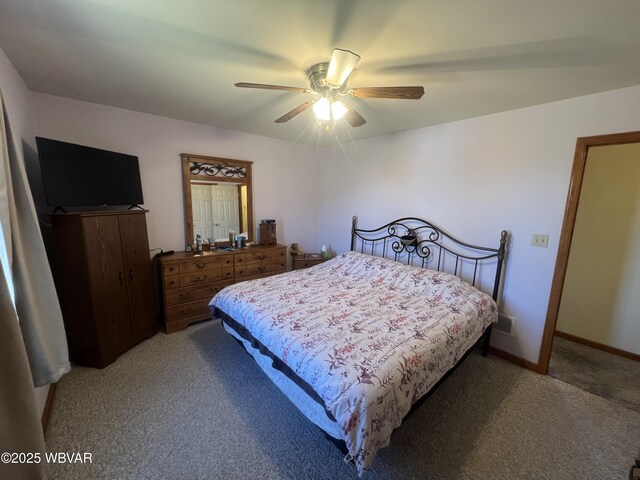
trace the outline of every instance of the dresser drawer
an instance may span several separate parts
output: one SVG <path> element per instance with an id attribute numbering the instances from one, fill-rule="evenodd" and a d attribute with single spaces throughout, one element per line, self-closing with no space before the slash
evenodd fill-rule
<path id="1" fill-rule="evenodd" d="M 171 306 L 195 301 L 203 298 L 202 294 L 200 293 L 201 287 L 187 287 L 185 288 L 179 288 L 167 291 L 165 297 L 167 306 Z"/>
<path id="2" fill-rule="evenodd" d="M 271 250 L 272 249 L 252 252 L 247 252 L 245 255 L 245 263 L 256 262 L 272 262 L 282 260 L 284 260 L 286 252 L 282 247 L 277 249 Z"/>
<path id="3" fill-rule="evenodd" d="M 230 281 L 220 282 L 202 287 L 198 290 L 200 297 L 208 302 L 212 299 L 214 295 L 227 286 L 228 286 L 234 283 L 231 279 Z"/>
<path id="4" fill-rule="evenodd" d="M 306 260 L 297 260 L 295 263 L 295 269 L 302 269 L 309 268 L 309 267 L 323 263 L 325 261 L 322 259 L 310 259 Z"/>
<path id="5" fill-rule="evenodd" d="M 172 262 L 168 263 L 163 263 L 163 274 L 166 278 L 166 276 L 177 275 L 180 273 L 179 262 Z"/>
<path id="6" fill-rule="evenodd" d="M 165 289 L 167 290 L 176 288 L 180 287 L 180 280 L 181 280 L 179 275 L 173 275 L 169 276 L 164 276 L 163 283 Z"/>
<path id="7" fill-rule="evenodd" d="M 219 270 L 222 268 L 222 258 L 206 258 L 202 257 L 196 261 L 196 259 L 180 262 L 180 274 L 183 275 L 193 273 L 197 273 L 206 271 Z"/>
<path id="8" fill-rule="evenodd" d="M 165 300 L 167 306 L 172 306 L 195 301 L 200 299 L 209 301 L 214 295 L 227 286 L 233 284 L 233 281 L 224 281 L 200 286 L 192 286 L 174 289 L 166 292 Z"/>
<path id="9" fill-rule="evenodd" d="M 193 256 L 188 259 L 168 261 L 164 261 L 162 268 L 163 276 L 194 273 L 206 270 L 213 270 L 225 267 L 226 266 L 233 266 L 233 255 L 227 254 L 220 254 L 222 255 L 206 256 Z"/>
<path id="10" fill-rule="evenodd" d="M 257 279 L 264 278 L 286 272 L 286 269 L 282 268 L 284 269 L 273 270 L 268 272 L 255 274 L 253 275 L 247 275 L 236 279 L 237 282 L 241 282 L 251 280 Z"/>
<path id="11" fill-rule="evenodd" d="M 193 273 L 185 275 L 180 275 L 180 286 L 183 287 L 226 280 L 230 280 L 233 281 L 234 273 L 234 269 L 231 267 L 225 267 L 220 269 L 200 272 L 201 273 Z"/>
<path id="12" fill-rule="evenodd" d="M 280 261 L 270 262 L 259 262 L 249 263 L 240 266 L 236 266 L 235 271 L 236 277 L 240 277 L 250 275 L 260 274 L 276 270 L 285 269 L 286 267 L 286 263 L 284 259 Z"/>
<path id="13" fill-rule="evenodd" d="M 219 256 L 209 257 L 205 256 L 201 257 L 194 257 L 191 259 L 180 262 L 180 274 L 185 274 L 217 269 L 227 267 L 233 266 L 233 255 L 224 254 Z"/>
<path id="14" fill-rule="evenodd" d="M 200 299 L 200 300 L 175 306 L 171 306 L 166 309 L 166 321 L 169 322 L 180 320 L 187 318 L 209 313 L 208 301 Z"/>

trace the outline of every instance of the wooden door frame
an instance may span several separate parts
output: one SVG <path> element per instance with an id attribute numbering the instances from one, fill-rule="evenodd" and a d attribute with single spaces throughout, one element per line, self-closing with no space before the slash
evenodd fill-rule
<path id="1" fill-rule="evenodd" d="M 537 372 L 546 375 L 548 371 L 552 347 L 568 263 L 571 244 L 573 235 L 588 152 L 590 147 L 599 146 L 616 145 L 632 143 L 640 143 L 640 131 L 577 138 L 577 141 L 569 189 L 555 266 L 544 329 L 538 361 Z"/>

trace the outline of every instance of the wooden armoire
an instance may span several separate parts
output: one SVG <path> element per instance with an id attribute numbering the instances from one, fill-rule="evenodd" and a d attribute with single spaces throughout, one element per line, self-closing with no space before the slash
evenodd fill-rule
<path id="1" fill-rule="evenodd" d="M 71 359 L 74 364 L 102 368 L 115 361 L 119 355 L 158 332 L 154 312 L 152 276 L 145 214 L 143 210 L 69 213 L 50 215 L 52 229 L 48 244 L 48 254 L 64 319 Z"/>

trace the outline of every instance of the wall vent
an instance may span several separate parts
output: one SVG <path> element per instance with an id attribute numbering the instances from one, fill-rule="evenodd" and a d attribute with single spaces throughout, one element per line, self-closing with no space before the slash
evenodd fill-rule
<path id="1" fill-rule="evenodd" d="M 498 318 L 498 322 L 494 324 L 493 329 L 494 331 L 498 331 L 502 333 L 510 336 L 514 336 L 515 327 L 516 321 L 516 317 L 511 316 L 503 313 L 499 313 Z"/>

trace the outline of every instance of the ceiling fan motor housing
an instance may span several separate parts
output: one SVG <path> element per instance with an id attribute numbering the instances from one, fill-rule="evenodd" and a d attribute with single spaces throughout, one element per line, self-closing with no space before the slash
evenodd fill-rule
<path id="1" fill-rule="evenodd" d="M 326 80 L 329 64 L 329 62 L 323 62 L 311 66 L 309 70 L 309 74 L 310 88 L 322 96 L 329 98 L 334 95 L 331 93 L 344 93 L 346 86 L 346 81 L 337 89 L 327 84 Z"/>

